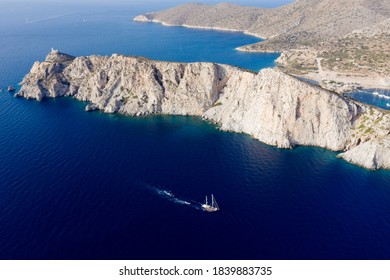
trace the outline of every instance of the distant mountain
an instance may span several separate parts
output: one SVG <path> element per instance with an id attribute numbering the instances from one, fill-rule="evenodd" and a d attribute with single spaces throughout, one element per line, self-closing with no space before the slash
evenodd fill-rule
<path id="1" fill-rule="evenodd" d="M 182 25 L 191 27 L 203 27 L 219 29 L 230 29 L 243 31 L 263 38 L 270 39 L 269 42 L 275 42 L 275 46 L 278 51 L 282 48 L 288 49 L 304 45 L 310 45 L 328 37 L 338 37 L 348 34 L 354 30 L 366 28 L 383 22 L 390 17 L 390 1 L 386 0 L 373 1 L 369 0 L 298 0 L 291 4 L 276 8 L 267 8 L 246 7 L 225 3 L 215 5 L 195 4 L 186 4 L 159 12 L 152 13 L 135 18 L 138 20 L 162 22 L 169 25 Z M 259 43 L 241 50 L 255 51 Z M 281 45 L 279 41 L 283 41 L 286 43 Z M 272 45 L 268 44 L 268 48 L 272 49 Z"/>
<path id="2" fill-rule="evenodd" d="M 381 87 L 390 88 L 390 82 L 388 78 L 390 74 L 390 0 L 298 0 L 293 3 L 275 8 L 244 7 L 232 4 L 222 3 L 213 6 L 202 4 L 187 4 L 162 11 L 138 16 L 133 20 L 142 21 L 157 22 L 168 25 L 177 25 L 190 27 L 220 29 L 240 31 L 267 39 L 259 43 L 238 47 L 239 51 L 254 52 L 283 52 L 278 62 L 283 71 L 318 81 L 321 85 L 330 89 L 344 91 L 348 89 L 345 84 L 358 84 L 365 87 Z M 330 87 L 322 82 L 327 80 L 337 81 Z M 340 88 L 335 89 L 335 85 Z"/>

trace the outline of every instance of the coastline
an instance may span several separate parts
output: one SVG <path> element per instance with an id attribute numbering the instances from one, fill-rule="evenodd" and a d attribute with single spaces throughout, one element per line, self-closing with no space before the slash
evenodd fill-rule
<path id="1" fill-rule="evenodd" d="M 133 21 L 137 22 L 154 23 L 158 23 L 164 26 L 173 26 L 189 28 L 194 29 L 213 30 L 217 31 L 232 32 L 240 32 L 246 35 L 258 38 L 263 40 L 267 39 L 266 38 L 251 32 L 244 30 L 226 28 L 218 27 L 200 26 L 196 25 L 180 24 L 171 24 L 160 20 L 154 19 L 149 19 L 145 16 L 144 15 L 140 15 L 133 18 Z"/>
<path id="2" fill-rule="evenodd" d="M 306 73 L 297 73 L 296 69 L 292 68 L 290 69 L 286 68 L 282 58 L 290 51 L 286 50 L 282 51 L 277 51 L 270 49 L 257 50 L 248 48 L 244 45 L 235 48 L 236 51 L 247 53 L 276 53 L 280 55 L 275 61 L 278 68 L 287 73 L 296 77 L 315 81 L 319 85 L 323 88 L 341 93 L 343 93 L 360 88 L 373 89 L 375 88 L 380 89 L 390 90 L 390 78 L 387 82 L 386 77 L 374 75 L 355 73 L 354 72 L 348 73 L 336 71 L 312 70 L 305 70 Z M 226 32 L 240 32 L 246 35 L 254 37 L 263 40 L 267 40 L 267 38 L 251 32 L 244 30 L 216 27 L 194 25 L 182 24 L 172 24 L 153 18 L 149 18 L 148 15 L 153 17 L 153 13 L 148 13 L 144 15 L 139 15 L 133 18 L 133 21 L 142 22 L 157 23 L 168 27 L 173 26 L 204 30 L 212 30 Z"/>
<path id="3" fill-rule="evenodd" d="M 53 50 L 44 61 L 35 63 L 21 83 L 22 88 L 15 96 L 39 100 L 64 96 L 71 96 L 82 101 L 89 101 L 85 111 L 101 110 L 106 113 L 117 113 L 130 116 L 165 115 L 188 115 L 199 116 L 218 125 L 221 130 L 247 134 L 263 143 L 280 148 L 292 148 L 296 146 L 315 146 L 339 152 L 347 152 L 346 160 L 370 169 L 390 169 L 390 153 L 387 157 L 386 145 L 390 145 L 390 139 L 387 128 L 390 121 L 390 114 L 368 106 L 361 106 L 339 94 L 302 81 L 275 68 L 267 68 L 255 73 L 229 65 L 203 62 L 187 63 L 178 63 L 148 60 L 144 58 L 119 55 L 109 57 L 93 56 L 76 58 Z M 91 75 L 83 76 L 82 73 L 91 62 L 97 67 Z M 120 73 L 139 73 L 126 80 L 119 79 Z M 56 62 L 64 66 L 59 69 L 51 67 Z M 116 65 L 115 71 L 110 71 L 112 64 Z M 168 76 L 160 73 L 176 73 Z M 384 149 L 386 153 L 377 153 Z M 134 83 L 140 86 L 134 88 Z M 151 77 L 148 73 L 155 73 Z M 181 77 L 178 81 L 175 77 Z"/>
<path id="4" fill-rule="evenodd" d="M 386 90 L 390 90 L 390 83 L 384 80 L 384 78 L 373 75 L 369 75 L 356 73 L 348 73 L 333 71 L 322 71 L 321 73 L 318 71 L 309 71 L 305 74 L 299 74 L 289 73 L 288 68 L 285 72 L 302 79 L 315 82 L 322 87 L 336 92 L 341 94 L 346 93 L 358 89 L 371 89 Z M 283 65 L 277 64 L 280 66 L 283 68 Z"/>
<path id="5" fill-rule="evenodd" d="M 245 53 L 280 53 L 282 56 L 283 52 L 280 52 L 272 50 L 263 50 L 259 51 L 255 50 L 245 49 L 244 46 L 239 47 L 235 48 L 235 50 Z M 244 34 L 251 36 L 254 36 L 249 34 L 244 32 Z M 280 57 L 279 55 L 278 59 Z"/>
<path id="6" fill-rule="evenodd" d="M 13 97 L 20 89 L 20 83 L 36 61 L 43 62 L 51 47 L 74 55 L 91 57 L 77 67 L 67 67 L 65 75 L 49 81 L 51 71 L 60 68 L 59 64 L 51 64 L 34 80 L 50 91 L 59 89 L 61 82 L 86 93 L 99 92 L 109 102 L 116 100 L 137 107 L 145 102 L 166 104 L 174 96 L 165 94 L 159 99 L 152 98 L 162 84 L 167 92 L 184 74 L 193 78 L 181 81 L 176 97 L 181 97 L 189 87 L 188 97 L 198 93 L 209 80 L 218 83 L 218 75 L 213 78 L 214 71 L 204 72 L 202 63 L 199 68 L 170 66 L 162 69 L 160 62 L 189 63 L 201 62 L 222 63 L 253 71 L 276 66 L 274 61 L 279 55 L 238 52 L 235 48 L 258 40 L 240 33 L 200 30 L 132 22 L 133 15 L 175 5 L 171 2 L 130 1 L 126 4 L 109 2 L 105 4 L 69 3 L 21 5 L 15 0 L 6 7 L 15 20 L 4 20 L 4 28 L 11 31 L 0 53 L 4 59 L 0 66 L 0 116 L 0 140 L 3 223 L 0 255 L 5 259 L 65 259 L 128 262 L 144 259 L 157 266 L 163 260 L 212 258 L 234 263 L 238 260 L 264 260 L 331 259 L 390 259 L 389 233 L 390 169 L 372 170 L 336 157 L 340 153 L 311 145 L 285 149 L 266 144 L 250 134 L 222 130 L 220 126 L 199 116 L 160 114 L 141 116 L 129 116 L 120 112 L 110 114 L 100 110 L 85 112 L 86 107 L 92 103 L 69 96 L 44 99 L 40 102 Z M 17 20 L 22 14 L 37 19 L 46 14 L 57 14 L 61 9 L 72 10 L 81 7 L 78 14 L 44 23 L 25 25 Z M 211 215 L 197 207 L 211 192 L 215 195 L 222 210 Z M 280 89 L 280 95 L 270 94 L 289 107 L 289 93 L 297 90 L 291 85 Z M 129 69 L 129 63 L 120 63 L 121 54 L 148 58 Z M 281 110 L 263 106 L 251 100 L 236 105 L 274 111 L 275 120 Z M 214 104 L 213 110 L 221 111 L 233 102 L 235 94 Z M 242 97 L 246 96 L 256 86 L 258 95 L 262 94 L 257 85 L 244 82 L 242 86 Z M 311 94 L 307 94 L 298 113 L 302 114 L 315 108 L 304 103 Z M 202 229 L 213 229 L 214 235 L 208 236 L 198 232 Z M 320 110 L 328 105 L 321 103 L 319 112 L 324 124 L 328 119 Z M 124 265 L 120 264 L 108 273 L 115 276 Z M 194 24 L 215 26 L 206 21 L 187 21 Z M 230 79 L 244 79 L 252 74 L 244 73 Z M 236 24 L 217 24 L 222 27 L 242 28 Z M 16 87 L 14 94 L 7 91 L 8 85 Z M 119 54 L 116 60 L 105 60 L 115 53 Z M 188 102 L 176 102 L 178 110 Z M 370 90 L 373 99 L 383 101 Z M 203 81 L 193 82 L 196 77 L 204 77 Z M 248 127 L 262 120 L 248 122 Z M 275 274 L 285 271 L 275 267 Z M 231 87 L 222 88 L 226 95 Z M 138 74 L 137 82 L 129 83 Z M 180 23 L 164 17 L 167 22 Z M 154 87 L 147 90 L 146 83 Z M 269 86 L 278 84 L 272 80 Z"/>

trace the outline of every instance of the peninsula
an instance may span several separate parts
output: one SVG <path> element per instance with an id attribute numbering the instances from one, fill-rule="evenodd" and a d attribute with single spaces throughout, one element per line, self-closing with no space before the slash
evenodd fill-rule
<path id="1" fill-rule="evenodd" d="M 222 130 L 248 134 L 264 143 L 282 148 L 291 148 L 298 145 L 315 146 L 342 152 L 339 156 L 350 162 L 372 169 L 390 168 L 390 113 L 353 101 L 336 93 L 302 81 L 275 68 L 265 69 L 257 73 L 227 65 L 212 63 L 176 63 L 150 60 L 145 58 L 120 55 L 75 57 L 53 50 L 43 62 L 35 62 L 31 70 L 23 79 L 20 90 L 15 96 L 39 100 L 64 96 L 70 96 L 89 103 L 85 110 L 101 110 L 107 113 L 117 113 L 132 116 L 144 116 L 158 114 L 183 115 L 199 116 L 218 125 Z"/>
<path id="2" fill-rule="evenodd" d="M 281 57 L 277 60 L 279 67 L 283 72 L 317 81 L 323 87 L 342 92 L 348 90 L 353 86 L 384 88 L 390 89 L 390 1 L 386 0 L 371 1 L 367 0 L 345 0 L 341 1 L 325 0 L 297 0 L 291 4 L 275 8 L 268 9 L 253 7 L 246 7 L 225 3 L 215 5 L 195 4 L 186 4 L 166 10 L 137 16 L 133 20 L 141 22 L 156 22 L 166 25 L 234 31 L 240 31 L 266 40 L 250 45 L 238 47 L 239 51 L 254 52 L 278 52 L 282 53 Z"/>

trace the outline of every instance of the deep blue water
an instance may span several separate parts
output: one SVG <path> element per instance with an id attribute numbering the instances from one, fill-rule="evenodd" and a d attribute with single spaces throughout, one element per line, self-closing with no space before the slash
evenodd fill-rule
<path id="1" fill-rule="evenodd" d="M 317 148 L 301 147 L 294 150 L 282 150 L 267 146 L 245 135 L 222 132 L 198 118 L 165 116 L 134 118 L 103 114 L 99 112 L 85 113 L 83 103 L 67 98 L 38 102 L 14 98 L 8 93 L 0 92 L 0 259 L 300 259 L 390 259 L 390 171 L 367 171 L 336 158 L 336 153 Z M 232 48 L 258 40 L 238 33 L 203 31 L 130 22 L 133 15 L 152 9 L 144 5 L 126 4 L 109 7 L 96 5 L 92 7 L 47 5 L 43 8 L 25 5 L 9 4 L 0 9 L 0 84 L 2 88 L 20 81 L 36 60 L 42 60 L 52 47 L 76 55 L 123 53 L 179 61 L 215 61 L 234 64 L 256 70 L 272 65 L 276 55 L 237 54 Z M 205 194 L 215 194 L 222 211 L 210 214 L 200 210 L 199 205 Z M 168 196 L 164 191 L 171 191 L 175 197 Z"/>
<path id="2" fill-rule="evenodd" d="M 246 54 L 233 49 L 246 44 L 258 42 L 259 39 L 239 33 L 208 31 L 178 27 L 168 28 L 158 24 L 133 22 L 132 18 L 137 15 L 155 9 L 165 7 L 161 4 L 151 7 L 147 5 L 135 4 L 107 6 L 79 6 L 63 4 L 46 4 L 37 6 L 33 4 L 9 4 L 0 8 L 0 36 L 1 40 L 0 63 L 0 87 L 19 82 L 36 60 L 42 61 L 52 48 L 77 56 L 94 54 L 101 55 L 110 55 L 114 53 L 142 56 L 154 59 L 184 62 L 207 61 L 227 63 L 257 71 L 263 67 L 273 66 L 278 54 Z"/>

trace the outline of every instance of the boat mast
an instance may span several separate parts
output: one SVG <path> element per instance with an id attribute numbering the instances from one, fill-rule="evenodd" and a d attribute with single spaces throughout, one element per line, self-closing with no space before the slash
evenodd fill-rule
<path id="1" fill-rule="evenodd" d="M 218 209 L 219 210 L 218 204 L 217 203 L 213 195 L 214 194 L 211 195 L 212 199 L 212 207 Z"/>
<path id="2" fill-rule="evenodd" d="M 208 205 L 208 201 L 207 196 L 206 194 L 205 201 L 205 205 Z"/>

